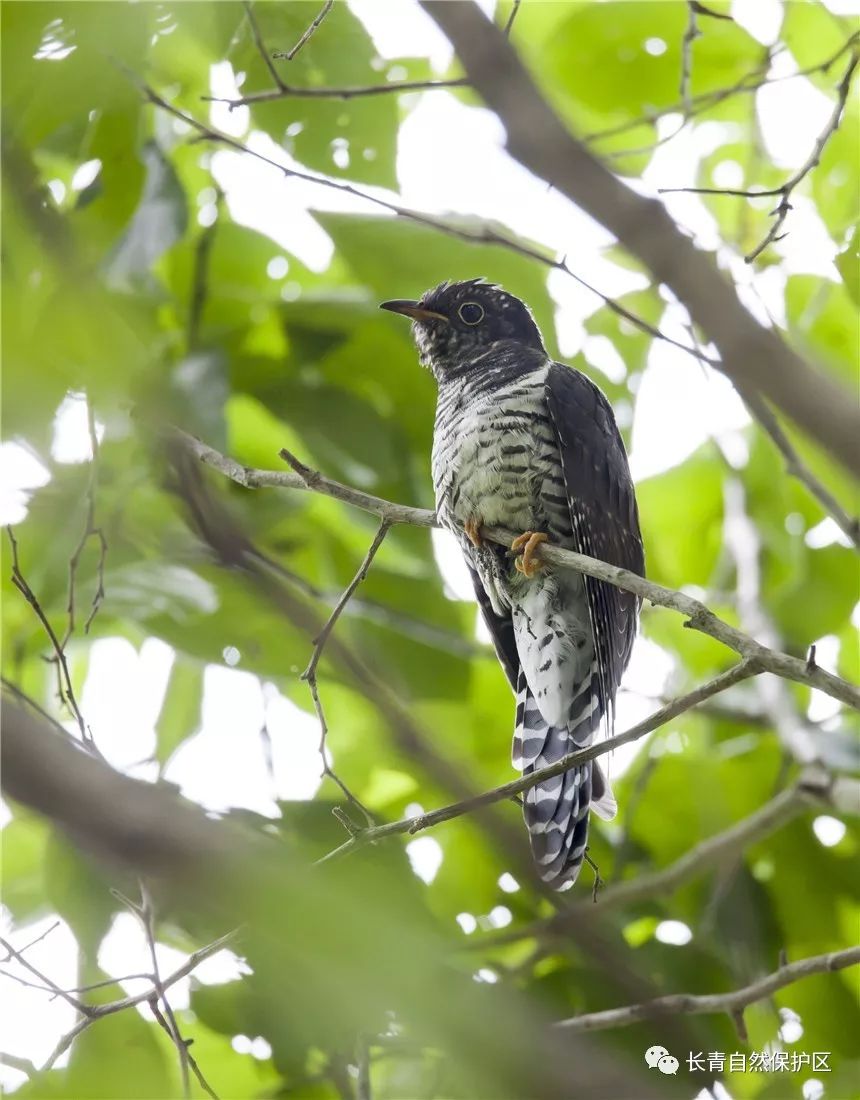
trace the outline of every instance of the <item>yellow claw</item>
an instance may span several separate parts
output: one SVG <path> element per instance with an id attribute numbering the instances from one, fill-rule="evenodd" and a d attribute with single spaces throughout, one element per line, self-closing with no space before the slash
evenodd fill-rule
<path id="1" fill-rule="evenodd" d="M 537 547 L 542 543 L 548 541 L 548 535 L 543 532 L 527 531 L 515 538 L 511 544 L 511 551 L 523 550 L 521 554 L 515 559 L 515 568 L 529 579 L 542 568 L 543 563 L 534 557 Z"/>
<path id="2" fill-rule="evenodd" d="M 483 521 L 476 517 L 471 517 L 464 525 L 464 529 L 466 534 L 473 546 L 477 549 L 483 545 L 483 541 L 479 531 Z"/>

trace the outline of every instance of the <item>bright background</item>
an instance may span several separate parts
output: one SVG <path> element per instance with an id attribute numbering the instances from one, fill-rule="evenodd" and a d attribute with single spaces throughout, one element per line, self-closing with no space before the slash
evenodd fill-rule
<path id="1" fill-rule="evenodd" d="M 199 711 L 164 760 L 159 749 L 166 693 L 188 659 L 168 639 L 145 625 L 157 607 L 169 616 L 173 597 L 186 601 L 202 614 L 219 600 L 211 576 L 197 575 L 181 556 L 171 565 L 172 575 L 152 573 L 145 583 L 152 605 L 136 633 L 96 630 L 93 640 L 72 643 L 76 681 L 83 685 L 78 699 L 96 742 L 112 765 L 145 780 L 162 779 L 177 785 L 185 796 L 216 812 L 241 808 L 272 819 L 280 817 L 279 804 L 286 800 L 311 799 L 321 790 L 322 770 L 318 749 L 318 725 L 302 686 L 254 668 L 256 662 L 226 635 L 220 639 L 221 661 L 194 660 L 199 672 Z M 545 281 L 561 356 L 582 367 L 611 394 L 620 424 L 629 440 L 631 466 L 638 485 L 645 486 L 644 508 L 661 481 L 676 472 L 677 483 L 664 482 L 675 502 L 673 516 L 660 512 L 666 531 L 684 523 L 688 505 L 704 490 L 696 487 L 717 477 L 717 499 L 734 477 L 742 484 L 750 468 L 750 454 L 758 454 L 763 446 L 741 401 L 725 378 L 664 343 L 648 341 L 627 327 L 620 329 L 628 344 L 615 338 L 619 324 L 602 309 L 600 300 L 561 272 L 551 272 Z M 648 278 L 620 256 L 605 230 L 509 158 L 503 148 L 504 134 L 496 117 L 459 92 L 438 91 L 400 96 L 401 117 L 396 132 L 396 193 L 358 175 L 359 186 L 368 193 L 394 197 L 404 206 L 449 218 L 486 219 L 568 258 L 571 267 L 612 298 L 641 293 L 650 295 L 661 331 L 687 343 L 686 313 L 678 304 L 648 290 Z M 280 176 L 274 168 L 229 149 L 193 152 L 201 168 L 178 167 L 183 181 L 199 179 L 206 185 L 186 190 L 191 216 L 186 240 L 227 215 L 234 226 L 251 228 L 261 235 L 255 254 L 268 255 L 266 271 L 273 288 L 265 307 L 273 316 L 279 300 L 289 306 L 309 295 L 321 299 L 329 289 L 349 303 L 354 289 L 340 289 L 344 259 L 352 254 L 323 214 L 380 216 L 379 210 L 366 201 Z M 699 186 L 708 172 L 711 185 L 730 187 L 756 186 L 786 176 L 802 164 L 831 113 L 840 62 L 827 78 L 790 78 L 802 64 L 790 46 L 773 59 L 769 76 L 785 80 L 761 89 L 744 102 L 759 136 L 755 153 L 746 126 L 734 118 L 704 115 L 644 159 L 641 168 L 629 175 L 632 186 L 651 195 L 660 186 Z M 795 329 L 789 285 L 805 287 L 811 277 L 819 288 L 841 288 L 842 276 L 834 261 L 845 246 L 846 234 L 837 232 L 826 216 L 824 197 L 806 190 L 793 198 L 787 238 L 770 248 L 766 263 L 746 265 L 742 258 L 744 241 L 731 235 L 729 225 L 747 216 L 753 243 L 763 235 L 769 201 L 713 200 L 694 195 L 663 196 L 670 213 L 701 248 L 715 253 L 721 266 L 730 273 L 746 306 L 765 322 Z M 10 414 L 2 447 L 1 522 L 17 525 L 24 562 L 31 562 L 43 551 L 29 534 L 28 509 L 55 480 L 82 485 L 81 477 L 65 480 L 66 469 L 85 470 L 92 458 L 85 395 L 71 390 L 57 406 L 50 429 L 33 433 Z M 413 67 L 430 75 L 447 75 L 452 61 L 451 49 L 430 20 L 411 0 L 348 0 L 349 10 L 361 21 L 372 43 L 375 70 L 390 80 L 403 79 Z M 754 513 L 733 515 L 718 502 L 719 515 L 708 516 L 755 559 L 763 546 L 777 560 L 788 551 L 798 572 L 795 589 L 803 599 L 803 562 L 820 552 L 836 553 L 849 544 L 832 520 L 824 516 L 798 486 L 782 489 L 775 509 L 782 512 L 783 531 L 772 532 L 773 514 L 762 523 Z M 637 643 L 618 706 L 619 731 L 645 716 L 665 693 L 683 689 L 689 677 L 709 672 L 712 656 L 684 663 L 683 642 L 674 630 L 647 630 Z M 73 1020 L 72 1008 L 40 991 L 6 980 L 2 1000 L 2 1049 L 41 1065 Z M 19 948 L 59 921 L 59 925 L 26 954 L 28 959 L 62 985 L 74 985 L 77 972 L 75 932 L 63 914 L 42 902 L 19 920 L 13 909 L 4 908 L 4 934 Z M 43 149 L 35 160 L 59 210 L 69 216 L 76 198 L 98 181 L 103 166 L 99 157 L 74 157 Z M 210 124 L 284 166 L 322 168 L 273 140 L 267 114 L 261 126 L 246 106 L 230 111 L 225 105 L 212 103 L 208 112 Z M 497 856 L 491 877 L 497 884 L 497 899 L 482 910 L 463 900 L 461 909 L 447 901 L 438 908 L 466 934 L 506 926 L 523 915 L 510 907 L 510 900 L 521 888 Z M 474 609 L 468 576 L 451 537 L 434 530 L 431 542 L 440 581 L 439 592 L 464 611 L 465 637 L 488 644 Z M 98 950 L 98 965 L 107 975 L 116 976 L 147 969 L 145 938 L 134 918 L 127 911 L 115 914 Z M 610 767 L 615 782 L 628 772 L 639 776 L 644 763 L 665 754 L 683 755 L 691 746 L 687 717 L 615 754 Z M 332 474 L 383 495 L 385 479 L 348 452 L 335 469 L 320 442 L 303 436 L 301 423 L 284 418 L 291 434 L 280 440 Z M 412 814 L 439 802 L 403 775 L 402 763 L 381 758 L 377 775 L 357 780 L 363 798 L 373 804 L 373 788 L 393 774 L 395 787 L 404 780 L 404 793 L 380 799 L 380 812 Z M 732 571 L 712 557 L 713 569 L 698 570 L 695 578 L 684 573 L 685 553 L 670 551 L 657 566 L 658 580 L 678 587 L 689 584 L 732 605 Z M 730 14 L 752 43 L 771 46 L 783 35 L 784 7 L 778 0 L 733 0 Z M 842 626 L 808 638 L 816 642 L 819 665 L 834 670 L 855 659 L 848 651 L 856 643 L 845 614 L 851 610 L 850 580 L 836 599 L 839 609 L 827 620 Z M 458 858 L 457 851 L 444 843 L 443 828 L 407 842 L 406 848 L 415 876 L 432 885 L 445 861 Z M 844 723 L 833 701 L 816 693 L 792 693 L 798 722 L 815 721 L 821 731 L 840 731 Z M 94 403 L 99 435 L 106 443 L 129 439 L 128 408 L 111 393 Z M 655 918 L 648 937 L 665 946 L 684 947 L 699 933 L 694 921 L 666 912 Z M 464 754 L 479 736 L 497 782 L 507 777 L 508 732 L 493 726 L 492 743 L 489 731 L 474 731 L 464 743 Z M 831 816 L 819 815 L 801 823 L 818 850 L 843 847 L 847 827 Z M 233 953 L 224 949 L 195 971 L 197 981 L 216 985 L 233 980 L 246 970 Z M 238 63 L 220 59 L 207 65 L 210 94 L 229 97 L 239 95 Z M 46 21 L 36 67 L 62 68 L 68 56 L 66 38 Z M 337 576 L 348 577 L 360 558 L 365 523 L 351 531 L 344 560 L 329 564 L 326 586 L 334 589 Z M 713 734 L 729 756 L 749 754 L 753 757 L 762 735 L 742 729 Z M 531 27 L 559 19 L 557 4 L 552 17 L 530 14 L 527 0 L 514 30 L 514 39 L 534 62 Z M 267 1063 L 272 1049 L 264 1037 L 237 1035 L 230 1040 L 235 1053 Z M 182 124 L 156 115 L 153 129 L 165 148 L 176 148 L 187 133 Z M 357 751 L 352 744 L 341 755 L 336 729 L 329 742 L 329 760 L 347 782 L 352 783 L 348 766 Z M 399 283 L 397 250 L 390 255 L 390 286 L 385 293 L 392 297 L 415 292 L 413 271 L 408 272 L 409 286 Z M 242 460 L 277 467 L 276 449 L 246 442 Z M 659 26 L 639 44 L 655 60 L 678 45 L 661 36 Z M 411 477 L 424 486 L 420 500 L 401 489 L 400 499 L 427 504 L 428 469 L 419 452 Z M 41 676 L 40 701 L 55 711 L 73 735 L 77 726 L 57 709 L 47 672 Z M 12 639 L 27 636 L 26 647 L 45 648 L 15 607 Z M 818 8 L 851 21 L 860 8 L 849 0 L 829 0 Z M 331 160 L 348 177 L 352 151 L 345 140 L 334 139 Z M 160 961 L 165 972 L 180 964 L 188 954 L 171 945 L 159 945 Z M 782 1018 L 783 1042 L 800 1042 L 804 1030 L 800 1018 Z M 183 21 L 182 5 L 158 5 L 165 41 L 172 20 Z M 418 567 L 403 548 L 394 548 L 387 567 L 403 566 L 403 576 Z M 178 1010 L 189 1007 L 190 980 L 175 985 L 170 1000 Z M 677 128 L 681 116 L 668 113 L 656 125 L 656 137 L 665 138 Z M 278 529 L 277 501 L 268 501 L 260 533 Z M 156 276 L 173 293 L 170 253 L 155 266 Z M 111 554 L 109 549 L 107 595 L 101 618 L 109 623 L 116 589 L 110 578 Z M 278 434 L 270 410 L 255 423 L 263 440 Z M 828 55 L 830 38 L 823 31 L 821 49 L 808 41 L 803 48 L 815 61 Z M 209 364 L 202 363 L 199 383 L 192 383 L 192 401 L 213 379 Z M 491 680 L 501 714 L 510 709 L 500 676 Z M 0 1066 L 1 1081 L 12 1090 L 23 1081 L 21 1073 Z M 325 24 L 304 51 L 311 65 L 327 31 Z M 818 171 L 830 174 L 835 187 L 848 165 L 824 163 Z M 168 55 L 154 68 L 164 86 L 176 57 Z M 811 323 L 827 309 L 811 296 L 804 319 Z M 826 1086 L 807 1081 L 802 1087 L 805 1100 L 814 1100 Z M 432 419 L 432 404 L 426 401 L 414 414 L 429 426 Z M 605 831 L 609 846 L 622 835 L 623 820 Z M 191 96 L 182 106 L 204 119 L 204 107 Z M 483 257 L 475 260 L 474 274 L 495 275 Z M 755 710 L 759 704 L 753 691 L 741 696 L 740 705 Z M 214 182 L 223 192 L 226 212 L 216 213 Z M 189 429 L 206 438 L 204 419 L 190 418 Z M 120 617 L 133 602 L 133 592 L 120 595 Z M 625 347 L 634 347 L 640 369 L 625 361 Z M 210 315 L 210 348 L 218 344 L 217 324 Z M 320 83 L 338 83 L 337 67 L 326 72 Z M 264 86 L 258 74 L 242 82 L 241 88 Z M 629 147 L 642 144 L 642 129 L 628 136 Z M 236 293 L 252 302 L 257 291 L 251 286 Z M 5 964 L 6 972 L 27 977 L 15 962 Z M 234 443 L 242 434 L 228 425 L 226 439 Z M 757 499 L 753 481 L 745 484 L 748 501 Z M 262 497 L 262 492 L 243 505 L 247 514 Z M 36 571 L 50 591 L 51 580 L 41 566 Z M 62 620 L 62 592 L 57 592 L 54 604 Z M 712 34 L 715 21 L 703 20 L 703 33 Z M 10 619 L 15 596 L 5 592 Z M 189 357 L 175 367 L 177 374 L 188 369 Z M 544 271 L 532 264 L 533 276 L 544 280 Z M 313 6 L 291 5 L 310 16 Z M 779 472 L 779 462 L 771 457 L 768 469 Z M 496 5 L 487 1 L 481 5 L 491 15 Z M 95 198 L 91 216 L 98 217 L 99 198 Z M 261 645 L 277 644 L 272 637 L 262 637 Z M 332 523 L 327 513 L 321 521 L 324 530 Z M 13 847 L 11 860 L 17 868 L 18 849 Z M 31 688 L 38 678 L 31 671 L 27 675 Z M 711 539 L 698 515 L 699 531 Z M 5 822 L 13 821 L 9 808 L 4 807 Z M 140 987 L 133 982 L 123 984 L 130 992 Z M 338 699 L 334 713 L 342 715 L 343 705 Z M 321 794 L 330 798 L 336 793 L 324 787 Z M 726 1096 L 723 1086 L 716 1086 L 716 1096 Z M 370 71 L 365 80 L 383 79 Z M 243 274 L 239 269 L 234 277 L 241 285 Z M 428 703 L 428 714 L 441 703 Z M 494 970 L 480 971 L 495 980 Z M 138 1010 L 150 1020 L 148 1007 Z M 177 81 L 186 79 L 177 67 Z M 765 564 L 765 589 L 770 584 Z M 315 522 L 312 505 L 308 522 Z M 85 575 L 93 576 L 91 562 Z"/>

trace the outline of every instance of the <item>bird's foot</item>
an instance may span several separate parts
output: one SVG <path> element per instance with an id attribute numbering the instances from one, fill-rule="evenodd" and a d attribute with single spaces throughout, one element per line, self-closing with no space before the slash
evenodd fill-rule
<path id="1" fill-rule="evenodd" d="M 543 532 L 526 531 L 514 539 L 511 544 L 511 551 L 523 551 L 515 560 L 515 568 L 525 576 L 529 578 L 542 568 L 542 562 L 533 558 L 538 546 L 542 543 L 548 541 L 548 535 Z"/>
<path id="2" fill-rule="evenodd" d="M 464 529 L 467 536 L 474 547 L 478 550 L 483 544 L 483 540 L 480 534 L 480 529 L 482 525 L 481 519 L 477 517 L 472 517 L 464 523 Z"/>

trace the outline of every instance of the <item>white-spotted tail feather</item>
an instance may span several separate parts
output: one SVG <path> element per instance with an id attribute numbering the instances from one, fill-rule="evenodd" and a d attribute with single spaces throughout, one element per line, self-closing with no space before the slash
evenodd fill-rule
<path id="1" fill-rule="evenodd" d="M 556 889 L 563 890 L 574 884 L 583 860 L 587 844 L 588 814 L 592 801 L 596 766 L 590 761 L 544 781 L 527 790 L 523 803 L 524 818 L 529 832 L 531 848 L 541 877 Z M 574 692 L 569 725 L 553 726 L 545 720 L 529 687 L 524 671 L 520 670 L 517 687 L 517 705 L 513 749 L 513 763 L 526 775 L 557 762 L 570 752 L 590 742 L 601 718 L 598 702 L 599 681 L 596 667 L 592 666 L 585 683 Z M 602 774 L 597 768 L 597 787 L 601 800 L 601 809 L 608 809 L 612 794 Z"/>

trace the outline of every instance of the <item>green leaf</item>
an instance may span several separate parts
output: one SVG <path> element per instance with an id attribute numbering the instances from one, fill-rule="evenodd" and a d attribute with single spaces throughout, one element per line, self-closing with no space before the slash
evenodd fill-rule
<path id="1" fill-rule="evenodd" d="M 721 471 L 706 445 L 682 464 L 664 473 L 639 483 L 637 491 L 645 547 L 648 576 L 659 583 L 673 587 L 685 584 L 707 585 L 722 547 L 722 528 L 723 512 Z M 683 516 L 679 515 L 679 501 L 683 501 Z"/>
<path id="2" fill-rule="evenodd" d="M 860 357 L 860 332 L 856 323 L 856 309 L 843 285 L 826 281 L 812 275 L 797 275 L 789 277 L 786 287 L 786 306 L 789 331 L 795 339 L 810 348 L 816 355 L 837 372 L 848 386 L 856 386 L 856 367 Z"/>
<path id="3" fill-rule="evenodd" d="M 860 217 L 860 174 L 854 153 L 860 144 L 860 105 L 855 94 L 848 100 L 838 129 L 827 142 L 817 164 L 810 176 L 812 192 L 818 212 L 834 239 L 841 244 L 848 229 Z M 843 58 L 838 64 L 840 69 L 846 64 Z"/>
<path id="4" fill-rule="evenodd" d="M 252 104 L 253 121 L 299 161 L 329 176 L 343 177 L 392 188 L 396 186 L 395 163 L 398 108 L 396 96 L 384 94 L 347 99 L 290 96 Z M 393 65 L 380 63 L 368 34 L 346 4 L 335 4 L 318 30 L 292 61 L 274 60 L 283 80 L 298 88 L 337 87 L 387 83 Z M 313 5 L 257 3 L 254 12 L 266 53 L 286 52 L 296 44 L 314 18 Z M 234 68 L 248 74 L 241 91 L 246 94 L 272 89 L 274 82 L 245 23 L 242 36 L 229 55 Z M 349 164 L 338 163 L 344 153 Z"/>
<path id="5" fill-rule="evenodd" d="M 45 896 L 44 861 L 51 831 L 45 822 L 21 809 L 16 809 L 15 817 L 2 829 L 2 882 L 3 902 L 9 909 L 15 921 L 21 924 L 34 920 L 47 910 L 48 906 Z"/>
<path id="6" fill-rule="evenodd" d="M 165 697 L 156 726 L 156 758 L 163 767 L 177 747 L 194 734 L 200 721 L 203 689 L 203 669 L 199 663 L 177 654 L 172 668 Z"/>
<path id="7" fill-rule="evenodd" d="M 156 260 L 184 235 L 188 221 L 186 199 L 172 164 L 153 141 L 143 148 L 141 155 L 146 171 L 145 181 L 139 204 L 125 233 L 106 263 L 106 276 L 110 284 L 117 288 L 127 286 L 137 278 L 148 274 Z"/>
<path id="8" fill-rule="evenodd" d="M 649 115 L 651 111 L 677 103 L 680 99 L 681 45 L 687 18 L 686 6 L 650 0 L 616 0 L 604 4 L 582 3 L 566 5 L 571 15 L 542 43 L 540 71 L 544 80 L 551 83 L 574 122 L 602 118 L 603 125 Z M 702 35 L 692 44 L 691 93 L 697 95 L 730 85 L 755 66 L 761 51 L 756 42 L 734 22 L 715 19 L 701 20 Z M 631 148 L 643 143 L 643 133 L 634 131 L 624 136 Z"/>
<path id="9" fill-rule="evenodd" d="M 82 1034 L 74 1044 L 66 1075 L 66 1095 L 77 1100 L 115 1100 L 118 1096 L 132 1100 L 170 1100 L 181 1095 L 177 1072 L 178 1056 L 174 1048 L 175 1063 L 171 1065 L 163 1048 L 156 1038 L 157 1025 L 147 1023 L 135 1010 L 108 1015 Z"/>
<path id="10" fill-rule="evenodd" d="M 46 896 L 52 906 L 70 925 L 80 945 L 86 961 L 94 964 L 99 945 L 119 904 L 110 894 L 108 885 L 91 860 L 83 855 L 61 836 L 54 834 L 48 842 L 45 855 Z"/>
<path id="11" fill-rule="evenodd" d="M 483 276 L 502 285 L 528 303 L 550 348 L 554 348 L 554 307 L 546 289 L 544 270 L 533 262 L 497 245 L 466 242 L 406 221 L 371 216 L 317 213 L 316 218 L 333 239 L 338 251 L 358 280 L 370 290 L 377 302 L 394 297 L 418 296 L 438 282 Z M 467 219 L 461 219 L 462 228 L 468 232 L 474 228 Z M 396 326 L 400 319 L 391 317 L 388 324 Z"/>

